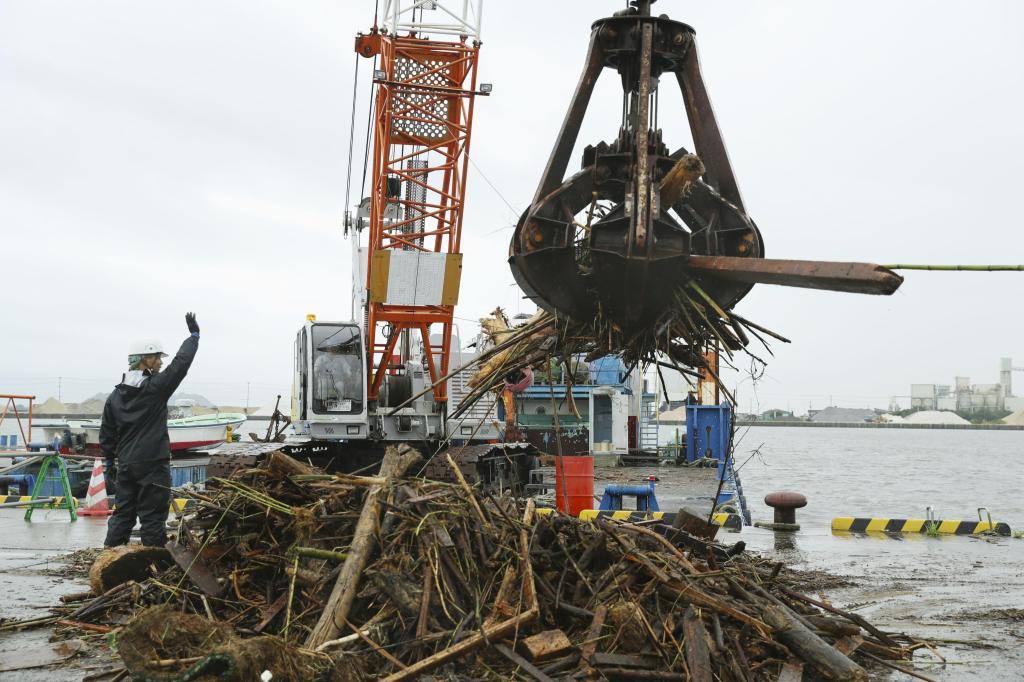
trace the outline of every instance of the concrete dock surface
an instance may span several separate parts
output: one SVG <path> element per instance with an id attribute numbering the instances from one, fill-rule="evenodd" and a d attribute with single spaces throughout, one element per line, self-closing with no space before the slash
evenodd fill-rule
<path id="1" fill-rule="evenodd" d="M 23 521 L 24 509 L 1 509 L 0 514 L 0 589 L 4 596 L 0 610 L 0 617 L 7 619 L 39 618 L 50 615 L 49 608 L 60 604 L 60 595 L 88 590 L 88 583 L 82 578 L 63 575 L 67 566 L 60 560 L 73 551 L 102 546 L 106 531 L 106 518 L 82 517 L 71 523 L 67 511 L 62 509 L 36 509 L 31 524 Z M 11 633 L 0 633 L 0 679 L 34 681 L 80 680 L 96 666 L 109 667 L 120 663 L 95 644 L 102 641 L 102 637 L 92 637 L 83 648 L 83 653 L 72 657 L 64 664 L 36 668 L 9 670 L 14 667 L 33 661 L 33 656 L 42 655 L 53 632 L 52 626 Z"/>

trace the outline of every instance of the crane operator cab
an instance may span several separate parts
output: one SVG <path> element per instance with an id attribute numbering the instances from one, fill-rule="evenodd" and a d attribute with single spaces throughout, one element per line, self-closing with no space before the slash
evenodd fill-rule
<path id="1" fill-rule="evenodd" d="M 337 414 L 347 415 L 363 413 L 364 394 L 362 376 L 361 335 L 357 325 L 332 325 L 320 324 L 311 326 L 311 348 L 313 364 L 312 375 L 312 404 L 314 412 L 322 414 Z"/>
<path id="2" fill-rule="evenodd" d="M 425 441 L 437 439 L 442 432 L 443 415 L 441 407 L 434 402 L 430 391 L 394 411 L 428 384 L 422 362 L 410 358 L 391 365 L 383 383 L 379 400 L 370 403 L 367 398 L 367 366 L 365 332 L 357 322 L 319 322 L 310 314 L 295 340 L 295 359 L 292 398 L 292 419 L 296 434 L 318 441 Z"/>

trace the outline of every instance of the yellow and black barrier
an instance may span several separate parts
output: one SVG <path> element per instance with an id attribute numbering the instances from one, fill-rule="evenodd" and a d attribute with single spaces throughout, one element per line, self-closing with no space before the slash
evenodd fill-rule
<path id="1" fill-rule="evenodd" d="M 197 505 L 197 501 L 193 498 L 172 498 L 170 506 L 170 512 L 175 513 L 180 513 L 186 511 L 191 511 Z"/>
<path id="2" fill-rule="evenodd" d="M 172 498 L 169 508 L 170 512 L 175 513 L 193 509 L 197 504 L 195 498 Z M 23 504 L 34 499 L 30 496 L 7 495 L 9 496 L 0 496 L 0 504 L 13 503 L 19 502 Z M 64 504 L 64 497 L 56 497 L 52 502 L 36 505 L 39 508 L 63 508 Z M 75 507 L 79 508 L 83 506 L 83 501 L 78 499 L 73 498 Z M 112 505 L 113 509 L 117 505 Z"/>
<path id="3" fill-rule="evenodd" d="M 0 496 L 0 504 L 21 503 L 26 503 L 32 500 L 32 496 L 6 495 L 8 496 Z M 38 508 L 64 508 L 64 496 L 59 497 L 55 497 L 52 502 L 34 505 Z M 73 498 L 75 507 L 81 506 L 81 502 Z M 44 498 L 49 496 L 40 496 Z"/>
<path id="4" fill-rule="evenodd" d="M 927 534 L 932 527 L 932 532 L 947 535 L 970 535 L 989 531 L 1001 536 L 1008 536 L 1012 533 L 1009 525 L 1002 522 L 946 520 L 869 518 L 847 517 L 837 517 L 832 520 L 831 527 L 833 532 L 867 533 L 913 533 Z"/>
<path id="5" fill-rule="evenodd" d="M 675 513 L 663 512 L 648 512 L 632 510 L 599 510 L 591 509 L 581 511 L 579 515 L 580 520 L 589 522 L 597 518 L 606 518 L 628 522 L 636 522 L 656 520 L 668 525 L 673 525 Z M 715 524 L 730 530 L 740 530 L 742 526 L 742 519 L 738 514 L 728 513 L 715 513 L 712 520 Z M 538 514 L 547 514 L 554 513 L 553 509 L 537 509 Z"/>

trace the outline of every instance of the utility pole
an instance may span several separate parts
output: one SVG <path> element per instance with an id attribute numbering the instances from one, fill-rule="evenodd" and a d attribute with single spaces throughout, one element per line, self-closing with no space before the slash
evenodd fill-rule
<path id="1" fill-rule="evenodd" d="M 62 402 L 62 377 L 58 376 L 58 402 Z"/>
<path id="2" fill-rule="evenodd" d="M 247 388 L 246 393 L 246 398 L 245 411 L 248 416 L 249 405 L 250 401 L 250 382 L 247 381 L 246 384 Z"/>

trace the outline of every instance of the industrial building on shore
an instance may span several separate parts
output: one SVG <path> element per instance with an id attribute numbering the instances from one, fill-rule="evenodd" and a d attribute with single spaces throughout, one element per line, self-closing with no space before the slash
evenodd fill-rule
<path id="1" fill-rule="evenodd" d="M 1024 371 L 1024 367 L 1014 367 L 1011 358 L 1002 358 L 1000 362 L 999 382 L 991 384 L 970 384 L 970 377 L 955 377 L 953 385 L 925 384 L 911 384 L 911 409 L 966 412 L 971 413 L 985 411 L 1007 410 L 1013 412 L 1024 409 L 1024 397 L 1014 396 L 1012 383 L 1013 373 L 1017 371 Z"/>

